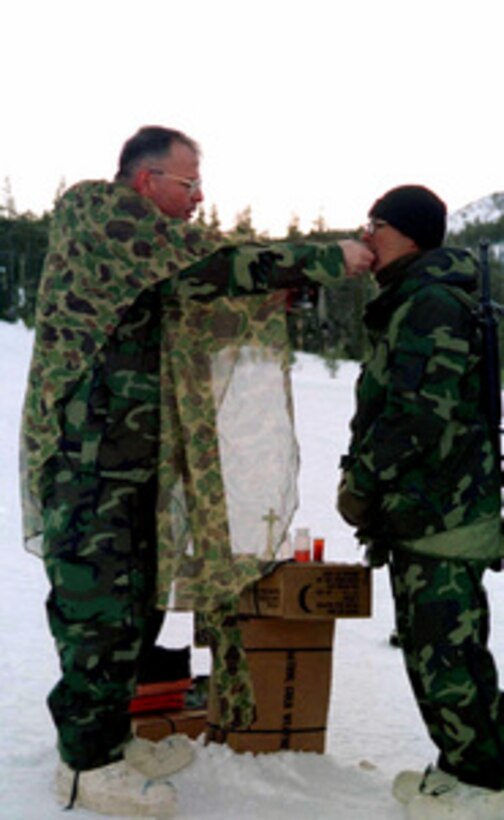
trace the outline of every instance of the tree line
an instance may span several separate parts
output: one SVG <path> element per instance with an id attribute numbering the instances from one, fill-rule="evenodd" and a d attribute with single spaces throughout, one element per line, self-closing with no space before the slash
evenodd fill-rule
<path id="1" fill-rule="evenodd" d="M 336 366 L 336 362 L 341 359 L 363 360 L 366 342 L 362 320 L 363 307 L 377 290 L 373 278 L 364 276 L 350 279 L 342 278 L 333 290 L 311 287 L 289 291 L 287 295 L 287 320 L 292 350 L 322 354 L 330 367 Z M 11 322 L 22 321 L 29 327 L 33 327 L 37 293 L 44 256 L 47 250 L 51 213 L 47 212 L 39 217 L 29 213 L 17 214 L 12 199 L 0 210 L 0 320 Z M 257 233 L 253 225 L 252 211 L 249 206 L 236 215 L 234 227 L 226 232 L 221 230 L 217 208 L 213 205 L 208 213 L 201 207 L 196 217 L 199 223 L 236 241 L 251 241 L 269 238 Z M 448 234 L 446 244 L 467 248 L 478 254 L 480 240 L 485 239 L 494 244 L 499 243 L 504 235 L 504 214 L 498 222 L 470 224 L 461 232 L 455 235 Z M 294 216 L 284 236 L 275 238 L 293 241 L 334 241 L 349 236 L 348 232 L 328 229 L 321 216 L 315 220 L 310 231 L 302 233 L 299 228 L 299 220 Z M 492 298 L 499 303 L 504 305 L 504 260 L 491 255 Z M 501 359 L 504 363 L 504 322 L 500 322 Z M 359 232 L 354 232 L 353 238 L 357 238 Z"/>
<path id="2" fill-rule="evenodd" d="M 37 291 L 44 257 L 47 250 L 50 221 L 50 214 L 46 213 L 41 217 L 36 217 L 31 214 L 0 216 L 0 319 L 11 322 L 21 320 L 29 327 L 33 326 Z"/>

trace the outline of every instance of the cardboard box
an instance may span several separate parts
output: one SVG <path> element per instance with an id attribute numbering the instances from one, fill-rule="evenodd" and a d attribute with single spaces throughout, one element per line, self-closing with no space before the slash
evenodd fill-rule
<path id="1" fill-rule="evenodd" d="M 153 741 L 158 741 L 171 734 L 178 733 L 184 734 L 191 738 L 195 739 L 205 731 L 207 722 L 207 709 L 187 709 L 179 711 L 140 716 L 133 719 L 132 724 L 133 732 L 136 736 L 146 738 Z"/>
<path id="2" fill-rule="evenodd" d="M 333 618 L 366 617 L 371 616 L 371 568 L 358 564 L 326 564 L 286 562 L 281 564 L 271 573 L 245 589 L 241 596 L 239 610 L 241 614 L 247 615 L 309 620 L 325 620 Z"/>
<path id="3" fill-rule="evenodd" d="M 210 682 L 207 741 L 225 742 L 236 751 L 269 752 L 288 750 L 324 752 L 327 716 L 331 684 L 334 620 L 288 620 L 277 618 L 244 618 L 241 625 L 242 637 L 253 682 L 256 701 L 257 719 L 249 729 L 225 731 L 220 727 L 218 702 L 213 681 Z"/>

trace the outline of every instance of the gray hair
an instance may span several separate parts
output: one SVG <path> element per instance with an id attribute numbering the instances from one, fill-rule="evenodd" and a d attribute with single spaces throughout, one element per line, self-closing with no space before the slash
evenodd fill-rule
<path id="1" fill-rule="evenodd" d="M 200 151 L 198 144 L 182 132 L 177 130 L 158 126 L 143 126 L 138 132 L 125 142 L 120 154 L 118 168 L 115 178 L 117 180 L 129 181 L 146 158 L 157 159 L 166 156 L 174 143 L 182 143 L 199 155 Z"/>

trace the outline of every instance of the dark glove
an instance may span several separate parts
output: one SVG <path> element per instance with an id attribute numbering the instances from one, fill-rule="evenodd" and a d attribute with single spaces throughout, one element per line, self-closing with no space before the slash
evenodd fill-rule
<path id="1" fill-rule="evenodd" d="M 344 474 L 338 487 L 336 507 L 340 514 L 347 523 L 360 529 L 368 525 L 371 521 L 371 503 L 366 497 L 357 495 L 349 490 L 346 478 Z"/>

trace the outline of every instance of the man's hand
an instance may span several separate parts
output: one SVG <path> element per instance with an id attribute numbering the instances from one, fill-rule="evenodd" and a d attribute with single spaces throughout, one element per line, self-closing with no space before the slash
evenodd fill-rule
<path id="1" fill-rule="evenodd" d="M 347 275 L 352 276 L 371 270 L 374 259 L 374 254 L 362 243 L 355 240 L 342 240 L 338 243 L 343 253 L 344 261 Z"/>
<path id="2" fill-rule="evenodd" d="M 338 511 L 345 521 L 350 525 L 358 528 L 362 528 L 369 524 L 371 520 L 371 503 L 365 497 L 356 495 L 349 490 L 344 474 L 338 487 L 336 506 Z"/>

